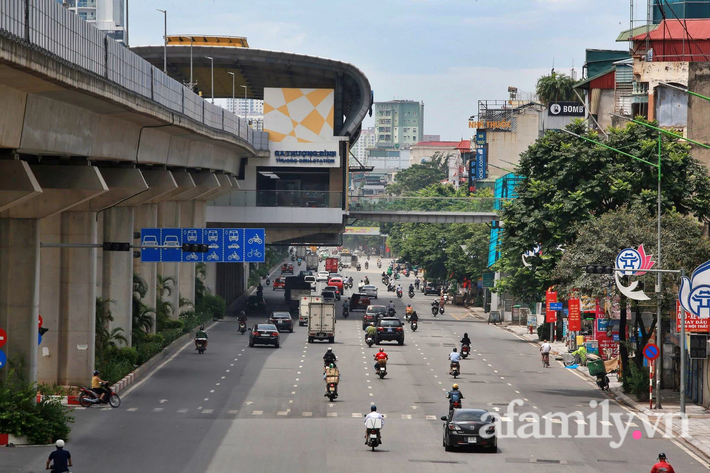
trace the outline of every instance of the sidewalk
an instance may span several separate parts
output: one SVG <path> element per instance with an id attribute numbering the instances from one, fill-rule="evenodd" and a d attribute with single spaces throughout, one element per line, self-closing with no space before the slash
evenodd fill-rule
<path id="1" fill-rule="evenodd" d="M 680 438 L 697 453 L 710 460 L 710 411 L 686 398 L 687 436 L 682 437 L 681 422 L 677 417 L 673 419 L 673 432 L 676 437 Z M 660 415 L 680 414 L 680 393 L 669 390 L 661 390 L 661 401 L 662 409 L 650 409 L 649 401 L 638 402 L 633 396 L 626 395 L 622 391 L 622 383 L 614 376 L 610 377 L 610 395 L 622 404 L 639 414 L 648 417 L 650 422 L 654 423 Z M 537 334 L 529 334 L 527 328 L 523 326 L 503 325 L 500 327 L 532 343 L 540 344 Z M 553 347 L 553 353 L 560 354 L 569 352 L 563 342 L 554 342 Z M 594 377 L 590 376 L 588 370 L 585 366 L 579 366 L 576 371 L 594 381 Z M 664 420 L 658 425 L 661 429 L 665 427 Z"/>

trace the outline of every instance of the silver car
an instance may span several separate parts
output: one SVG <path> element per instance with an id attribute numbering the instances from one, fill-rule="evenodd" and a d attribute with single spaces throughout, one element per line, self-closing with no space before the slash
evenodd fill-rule
<path id="1" fill-rule="evenodd" d="M 360 292 L 365 294 L 372 299 L 377 299 L 378 297 L 378 290 L 376 286 L 372 285 L 365 285 Z"/>

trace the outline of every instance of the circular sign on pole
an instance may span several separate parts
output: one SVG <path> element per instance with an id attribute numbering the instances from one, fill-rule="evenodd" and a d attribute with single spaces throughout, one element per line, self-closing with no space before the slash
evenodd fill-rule
<path id="1" fill-rule="evenodd" d="M 650 361 L 657 359 L 659 357 L 660 351 L 657 345 L 653 344 L 654 343 L 649 343 L 644 347 L 643 352 L 645 358 Z"/>
<path id="2" fill-rule="evenodd" d="M 7 341 L 7 336 L 6 331 L 0 328 L 0 348 L 5 345 L 5 344 Z"/>
<path id="3" fill-rule="evenodd" d="M 41 328 L 43 324 L 43 319 L 41 315 L 37 316 L 39 317 L 38 322 L 38 327 Z"/>

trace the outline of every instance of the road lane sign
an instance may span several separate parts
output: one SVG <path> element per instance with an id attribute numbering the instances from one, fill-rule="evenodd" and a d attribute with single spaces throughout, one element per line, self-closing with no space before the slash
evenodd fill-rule
<path id="1" fill-rule="evenodd" d="M 644 347 L 643 352 L 644 356 L 646 359 L 651 361 L 656 359 L 659 357 L 660 351 L 657 345 L 653 344 L 654 343 L 649 343 Z"/>
<path id="2" fill-rule="evenodd" d="M 243 243 L 244 249 L 244 262 L 265 262 L 265 229 L 244 229 L 244 239 Z"/>
<path id="3" fill-rule="evenodd" d="M 182 244 L 181 239 L 181 229 L 177 228 L 165 228 L 161 229 L 161 245 L 165 247 L 161 251 L 161 260 L 164 262 L 181 262 L 183 252 L 181 248 Z M 198 259 L 194 259 L 194 261 L 198 261 Z"/>
<path id="4" fill-rule="evenodd" d="M 149 228 L 145 229 L 141 229 L 141 252 L 141 262 L 161 262 L 161 250 L 158 248 L 161 240 L 160 229 L 156 228 Z"/>
<path id="5" fill-rule="evenodd" d="M 203 244 L 203 229 L 199 228 L 182 228 L 180 230 L 181 236 L 180 245 L 185 244 Z M 205 253 L 190 252 L 181 250 L 181 262 L 200 262 L 204 261 Z"/>
<path id="6" fill-rule="evenodd" d="M 549 304 L 548 310 L 559 311 L 563 310 L 563 303 L 559 302 L 553 302 Z"/>

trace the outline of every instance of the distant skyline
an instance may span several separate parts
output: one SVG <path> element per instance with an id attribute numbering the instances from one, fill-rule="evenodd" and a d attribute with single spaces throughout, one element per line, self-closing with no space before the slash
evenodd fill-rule
<path id="1" fill-rule="evenodd" d="M 550 72 L 554 62 L 555 71 L 569 74 L 574 64 L 580 78 L 585 49 L 627 49 L 627 43 L 615 43 L 618 33 L 629 28 L 629 2 L 617 0 L 415 0 L 361 1 L 356 4 L 342 1 L 309 0 L 301 3 L 288 0 L 265 0 L 237 3 L 225 0 L 146 0 L 130 3 L 130 42 L 132 46 L 162 44 L 163 15 L 155 9 L 168 9 L 168 34 L 205 34 L 246 36 L 252 48 L 287 51 L 330 58 L 352 63 L 369 77 L 377 102 L 401 98 L 422 101 L 425 105 L 424 134 L 440 134 L 444 141 L 471 137 L 466 120 L 476 113 L 478 100 L 507 99 L 509 85 L 531 94 L 539 77 Z M 643 2 L 635 16 L 645 19 L 645 2 Z M 374 120 L 368 117 L 363 126 L 373 126 Z"/>

